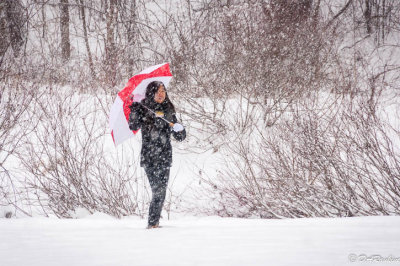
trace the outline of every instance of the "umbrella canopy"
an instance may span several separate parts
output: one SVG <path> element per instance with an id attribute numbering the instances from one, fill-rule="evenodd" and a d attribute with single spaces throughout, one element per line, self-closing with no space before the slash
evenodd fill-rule
<path id="1" fill-rule="evenodd" d="M 172 77 L 168 63 L 164 63 L 147 68 L 130 78 L 125 88 L 119 92 L 113 105 L 111 108 L 109 120 L 109 125 L 115 146 L 117 146 L 127 139 L 133 137 L 137 132 L 130 130 L 128 125 L 130 110 L 129 106 L 134 102 L 139 102 L 145 98 L 146 89 L 149 83 L 156 81 L 160 81 L 164 83 L 165 87 L 167 87 Z"/>

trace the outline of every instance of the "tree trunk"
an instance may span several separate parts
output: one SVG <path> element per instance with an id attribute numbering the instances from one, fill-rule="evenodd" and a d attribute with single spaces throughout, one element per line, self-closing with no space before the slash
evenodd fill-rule
<path id="1" fill-rule="evenodd" d="M 110 0 L 108 9 L 106 15 L 106 32 L 107 32 L 105 48 L 106 56 L 106 70 L 107 82 L 113 87 L 116 83 L 116 58 L 114 38 L 114 32 L 116 13 L 116 0 Z"/>
<path id="2" fill-rule="evenodd" d="M 62 60 L 67 61 L 70 59 L 70 48 L 69 27 L 69 13 L 68 0 L 60 0 L 60 19 L 61 39 Z"/>
<path id="3" fill-rule="evenodd" d="M 365 10 L 364 14 L 366 25 L 368 35 L 372 33 L 371 22 L 371 9 L 370 0 L 365 0 L 366 9 Z"/>
<path id="4" fill-rule="evenodd" d="M 0 35 L 2 36 L 0 39 L 0 66 L 2 65 L 3 57 L 5 54 L 9 46 L 9 42 L 7 36 L 7 21 L 5 17 L 1 16 L 0 17 Z M 2 14 L 5 7 L 1 4 L 0 5 L 0 14 Z"/>
<path id="5" fill-rule="evenodd" d="M 136 22 L 137 17 L 136 12 L 136 0 L 133 0 L 131 3 L 130 12 L 131 16 L 129 25 L 128 30 L 127 39 L 128 37 L 128 56 L 127 54 L 128 60 L 128 65 L 127 69 L 129 74 L 132 74 L 133 70 L 134 60 L 134 48 L 136 41 L 136 29 L 137 31 Z"/>
<path id="6" fill-rule="evenodd" d="M 24 37 L 25 33 L 24 26 L 24 21 L 22 11 L 22 6 L 20 0 L 5 0 L 4 3 L 1 3 L 1 8 L 4 8 L 5 17 L 5 21 L 1 24 L 2 41 L 1 48 L 2 52 L 7 50 L 10 44 L 16 58 L 19 54 L 21 49 L 24 43 Z M 4 50 L 4 46 L 6 49 Z"/>
<path id="7" fill-rule="evenodd" d="M 85 43 L 88 55 L 89 65 L 92 77 L 93 78 L 97 77 L 96 76 L 95 74 L 94 67 L 92 57 L 89 44 L 87 31 L 86 20 L 85 10 L 84 6 L 84 2 L 83 0 L 79 0 L 80 6 L 80 10 L 82 17 L 83 28 Z"/>

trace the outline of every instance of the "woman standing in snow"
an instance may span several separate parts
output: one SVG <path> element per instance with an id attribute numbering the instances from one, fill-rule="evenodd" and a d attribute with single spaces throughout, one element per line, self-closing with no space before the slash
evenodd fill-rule
<path id="1" fill-rule="evenodd" d="M 170 139 L 171 133 L 177 141 L 183 141 L 186 136 L 186 132 L 182 125 L 178 123 L 175 114 L 175 109 L 166 92 L 164 84 L 158 81 L 154 81 L 149 84 L 146 89 L 146 97 L 141 103 L 135 102 L 130 106 L 129 128 L 136 131 L 142 128 L 142 139 L 141 160 L 140 165 L 144 167 L 152 190 L 152 199 L 150 204 L 148 222 L 148 228 L 155 228 L 159 227 L 159 222 L 167 188 L 172 160 L 172 148 Z"/>

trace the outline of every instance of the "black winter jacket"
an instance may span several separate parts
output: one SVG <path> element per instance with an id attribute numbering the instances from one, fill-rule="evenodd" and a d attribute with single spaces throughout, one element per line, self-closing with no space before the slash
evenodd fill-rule
<path id="1" fill-rule="evenodd" d="M 171 133 L 177 141 L 183 141 L 186 136 L 186 131 L 175 132 L 167 122 L 157 117 L 142 105 L 131 105 L 131 112 L 129 118 L 129 128 L 132 130 L 137 130 L 142 129 L 142 138 L 141 161 L 140 165 L 143 167 L 171 167 L 172 163 L 172 149 L 170 137 Z M 168 100 L 160 104 L 153 101 L 144 101 L 143 105 L 156 112 L 160 112 L 164 113 L 164 118 L 173 123 L 177 123 L 174 107 Z"/>

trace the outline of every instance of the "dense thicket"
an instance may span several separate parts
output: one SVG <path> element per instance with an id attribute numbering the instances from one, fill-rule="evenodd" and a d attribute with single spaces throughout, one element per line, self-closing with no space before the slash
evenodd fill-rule
<path id="1" fill-rule="evenodd" d="M 103 139 L 108 137 L 107 115 L 115 94 L 133 74 L 150 65 L 170 61 L 174 78 L 170 91 L 192 134 L 188 139 L 188 151 L 195 153 L 213 150 L 222 163 L 216 173 L 201 168 L 197 177 L 202 185 L 194 187 L 195 195 L 212 203 L 200 211 L 227 216 L 291 217 L 399 214 L 400 190 L 400 128 L 397 120 L 400 77 L 400 4 L 397 0 L 286 0 L 165 1 L 147 0 L 5 0 L 0 3 L 0 186 L 0 206 L 13 206 L 15 211 L 29 215 L 40 209 L 44 213 L 70 218 L 77 208 L 106 212 L 116 216 L 145 213 L 146 207 L 146 185 L 134 162 L 127 160 L 127 151 L 116 151 L 112 156 Z M 181 200 L 170 197 L 169 207 Z"/>

